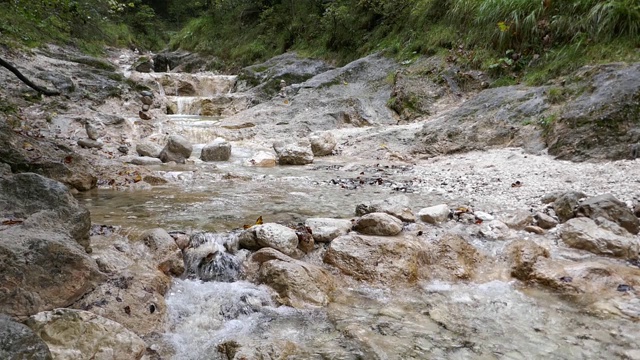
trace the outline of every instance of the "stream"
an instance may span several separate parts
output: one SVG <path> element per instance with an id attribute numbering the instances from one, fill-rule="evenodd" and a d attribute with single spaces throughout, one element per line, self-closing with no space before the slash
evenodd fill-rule
<path id="1" fill-rule="evenodd" d="M 176 359 L 536 359 L 640 358 L 637 342 L 638 326 L 634 321 L 621 318 L 597 316 L 549 292 L 527 287 L 509 277 L 473 282 L 420 281 L 410 285 L 390 287 L 346 279 L 347 286 L 334 293 L 328 306 L 299 309 L 277 305 L 272 288 L 251 283 L 240 274 L 219 273 L 226 281 L 214 281 L 188 273 L 175 279 L 166 297 L 170 324 L 163 335 L 170 348 L 164 355 Z M 447 183 L 443 179 L 450 175 L 445 160 L 439 159 L 408 165 L 338 155 L 316 159 L 312 165 L 262 168 L 244 165 L 255 149 L 249 143 L 235 142 L 229 162 L 207 163 L 198 160 L 200 149 L 216 137 L 207 131 L 225 114 L 203 115 L 193 104 L 205 97 L 228 96 L 231 88 L 226 77 L 208 82 L 223 87 L 220 91 L 207 84 L 201 94 L 176 100 L 180 113 L 169 117 L 173 127 L 194 144 L 193 160 L 184 165 L 161 165 L 149 168 L 171 182 L 151 190 L 119 191 L 102 188 L 78 194 L 78 199 L 90 209 L 93 223 L 121 226 L 126 234 L 135 237 L 145 230 L 158 227 L 189 234 L 207 232 L 202 246 L 213 246 L 233 263 L 239 263 L 248 256 L 246 249 L 234 254 L 225 253 L 224 243 L 234 240 L 243 225 L 252 225 L 260 215 L 265 222 L 296 224 L 312 217 L 352 218 L 357 204 L 402 194 L 409 198 L 413 210 L 441 203 L 464 204 L 469 202 L 470 194 L 478 191 L 496 195 L 478 196 L 473 205 L 499 212 L 530 205 L 540 197 L 540 192 L 554 190 L 554 176 L 535 172 L 537 168 L 547 169 L 550 157 L 526 156 L 519 150 L 503 150 L 474 158 L 473 154 L 457 159 L 478 172 L 461 170 L 460 179 Z M 486 165 L 498 161 L 520 161 L 527 157 L 521 169 L 512 168 L 511 178 Z M 533 189 L 516 196 L 507 184 L 520 178 Z M 302 260 L 320 265 L 326 244 L 317 244 L 320 252 Z M 479 241 L 478 246 L 490 252 L 501 245 Z M 582 172 L 581 165 L 575 165 L 565 176 Z M 198 267 L 185 257 L 187 269 Z M 493 177 L 503 177 L 503 183 L 498 184 Z M 225 271 L 237 271 L 233 265 Z M 179 95 L 176 87 L 171 96 Z M 611 192 L 625 191 L 614 187 Z"/>

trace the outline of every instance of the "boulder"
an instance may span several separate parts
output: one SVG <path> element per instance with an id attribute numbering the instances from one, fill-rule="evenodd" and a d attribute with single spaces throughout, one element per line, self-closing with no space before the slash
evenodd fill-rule
<path id="1" fill-rule="evenodd" d="M 240 246 L 252 250 L 268 247 L 275 249 L 289 256 L 299 256 L 298 249 L 298 236 L 294 230 L 285 226 L 273 223 L 267 223 L 262 225 L 256 225 L 242 232 L 239 236 Z"/>
<path id="2" fill-rule="evenodd" d="M 317 134 L 312 134 L 309 138 L 310 143 L 312 152 L 314 156 L 326 156 L 331 154 L 337 143 L 335 137 L 329 132 L 324 132 Z"/>
<path id="3" fill-rule="evenodd" d="M 574 191 L 570 191 L 559 195 L 553 203 L 553 208 L 560 221 L 562 223 L 567 221 L 575 216 L 574 211 L 578 204 L 579 204 L 579 200 L 585 198 L 587 195 L 581 192 Z"/>
<path id="4" fill-rule="evenodd" d="M 421 221 L 432 224 L 438 224 L 447 221 L 449 216 L 450 212 L 448 205 L 444 204 L 434 206 L 430 207 L 421 209 L 418 213 L 418 217 L 419 217 Z"/>
<path id="5" fill-rule="evenodd" d="M 136 71 L 140 72 L 147 73 L 151 72 L 153 68 L 153 60 L 149 58 L 145 57 L 140 57 L 132 66 L 135 70 Z"/>
<path id="6" fill-rule="evenodd" d="M 531 241 L 523 240 L 517 240 L 510 243 L 507 247 L 505 252 L 511 265 L 511 276 L 512 276 L 522 281 L 529 281 L 534 270 L 534 267 L 539 258 L 550 258 L 549 250 Z"/>
<path id="7" fill-rule="evenodd" d="M 383 212 L 393 216 L 405 222 L 415 222 L 416 218 L 410 207 L 410 200 L 405 194 L 401 194 L 382 200 L 375 200 L 368 203 L 360 204 L 356 206 L 356 216 L 360 216 L 371 213 L 378 212 Z"/>
<path id="8" fill-rule="evenodd" d="M 254 155 L 244 163 L 248 166 L 267 167 L 271 167 L 276 166 L 277 162 L 275 155 L 271 153 L 263 151 L 260 151 Z"/>
<path id="9" fill-rule="evenodd" d="M 57 309 L 52 311 L 42 312 L 30 317 L 27 323 L 29 327 L 45 341 L 54 357 L 59 359 L 141 359 L 147 346 L 142 339 L 120 324 L 89 312 L 70 309 Z"/>
<path id="10" fill-rule="evenodd" d="M 351 234 L 338 237 L 331 242 L 324 256 L 324 262 L 334 266 L 344 273 L 358 280 L 370 282 L 383 282 L 391 284 L 413 282 L 418 279 L 423 249 L 419 241 L 412 238 L 368 236 Z"/>
<path id="11" fill-rule="evenodd" d="M 19 359 L 42 360 L 51 360 L 52 356 L 46 343 L 27 326 L 12 320 L 8 317 L 0 314 L 0 359 Z"/>
<path id="12" fill-rule="evenodd" d="M 276 153 L 277 158 L 279 165 L 303 165 L 313 163 L 313 153 L 311 149 L 311 146 L 307 140 L 300 140 L 302 141 L 288 143 L 280 142 L 274 143 L 273 147 Z"/>
<path id="13" fill-rule="evenodd" d="M 161 153 L 162 149 L 161 147 L 149 141 L 142 141 L 136 145 L 136 151 L 140 156 L 144 156 L 154 158 L 159 158 Z"/>
<path id="14" fill-rule="evenodd" d="M 420 261 L 420 277 L 426 279 L 448 281 L 453 282 L 461 280 L 471 280 L 476 277 L 476 273 L 485 274 L 493 270 L 495 266 L 492 262 L 485 260 L 488 258 L 462 237 L 456 234 L 447 233 L 427 243 L 425 248 L 418 254 Z"/>
<path id="15" fill-rule="evenodd" d="M 576 212 L 576 216 L 585 216 L 594 219 L 601 217 L 617 223 L 632 234 L 638 234 L 640 231 L 640 221 L 626 205 L 626 204 L 616 198 L 611 194 L 605 194 L 588 198 L 577 207 Z"/>
<path id="16" fill-rule="evenodd" d="M 146 231 L 141 235 L 140 239 L 150 251 L 154 259 L 156 266 L 167 275 L 180 276 L 184 272 L 185 268 L 184 262 L 181 250 L 180 250 L 172 237 L 163 229 L 158 228 Z"/>
<path id="17" fill-rule="evenodd" d="M 550 229 L 555 227 L 560 223 L 556 219 L 546 214 L 539 212 L 534 215 L 537 225 L 543 229 Z"/>
<path id="18" fill-rule="evenodd" d="M 185 138 L 179 135 L 171 135 L 168 140 L 167 144 L 160 154 L 160 158 L 164 163 L 168 162 L 173 161 L 177 163 L 185 163 L 185 160 L 189 158 L 191 155 L 193 148 L 189 141 Z"/>
<path id="19" fill-rule="evenodd" d="M 518 230 L 522 230 L 529 225 L 533 224 L 533 216 L 530 211 L 524 210 L 515 210 L 507 217 L 503 221 L 507 226 L 513 229 Z"/>
<path id="20" fill-rule="evenodd" d="M 395 217 L 385 213 L 371 213 L 363 216 L 357 220 L 354 225 L 354 230 L 366 235 L 389 236 L 393 236 L 398 234 L 402 231 L 403 225 L 402 221 Z"/>
<path id="21" fill-rule="evenodd" d="M 93 148 L 100 149 L 105 145 L 101 142 L 96 140 L 88 139 L 81 139 L 77 141 L 78 145 L 84 148 Z"/>
<path id="22" fill-rule="evenodd" d="M 336 288 L 336 281 L 330 273 L 320 267 L 290 258 L 270 248 L 264 248 L 252 255 L 252 260 L 260 263 L 258 281 L 267 285 L 274 289 L 279 294 L 277 299 L 281 304 L 297 308 L 306 308 L 310 306 L 326 306 L 330 300 L 329 294 Z"/>
<path id="23" fill-rule="evenodd" d="M 560 229 L 560 236 L 564 243 L 571 247 L 589 251 L 595 254 L 632 259 L 637 258 L 640 250 L 640 244 L 637 238 L 630 236 L 625 236 L 617 234 L 613 231 L 604 228 L 600 226 L 592 219 L 583 217 L 568 220 Z"/>
<path id="24" fill-rule="evenodd" d="M 324 218 L 310 218 L 305 221 L 305 226 L 310 228 L 312 231 L 312 235 L 315 242 L 329 242 L 338 237 L 339 236 L 348 234 L 351 230 L 353 223 L 351 220 Z"/>
<path id="25" fill-rule="evenodd" d="M 493 221 L 483 222 L 481 226 L 479 234 L 488 239 L 493 240 L 506 240 L 511 235 L 511 231 L 509 227 L 501 221 L 497 220 L 491 220 Z"/>
<path id="26" fill-rule="evenodd" d="M 204 161 L 228 161 L 231 155 L 231 144 L 222 138 L 216 138 L 212 143 L 208 144 L 202 149 L 200 159 Z"/>

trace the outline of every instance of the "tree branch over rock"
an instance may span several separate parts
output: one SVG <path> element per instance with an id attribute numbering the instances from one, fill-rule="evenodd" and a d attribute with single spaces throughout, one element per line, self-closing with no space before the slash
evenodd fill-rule
<path id="1" fill-rule="evenodd" d="M 35 84 L 27 78 L 17 69 L 13 65 L 1 58 L 0 59 L 0 65 L 6 68 L 13 73 L 22 81 L 27 85 L 37 91 L 47 96 L 55 96 L 60 95 L 60 92 L 55 90 L 49 90 L 45 88 L 39 86 Z"/>

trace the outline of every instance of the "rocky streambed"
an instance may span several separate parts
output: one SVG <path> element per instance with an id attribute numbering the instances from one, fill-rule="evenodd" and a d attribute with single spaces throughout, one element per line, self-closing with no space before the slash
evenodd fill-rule
<path id="1" fill-rule="evenodd" d="M 638 64 L 615 64 L 583 69 L 573 78 L 544 86 L 485 89 L 490 78 L 431 57 L 403 67 L 377 54 L 341 68 L 287 54 L 228 77 L 209 73 L 149 72 L 153 64 L 139 64 L 132 53 L 114 50 L 108 60 L 81 58 L 65 49 L 52 48 L 22 59 L 27 73 L 42 74 L 37 66 L 56 64 L 60 71 L 43 79 L 69 80 L 78 90 L 65 89 L 68 102 L 48 98 L 30 103 L 22 86 L 11 81 L 2 96 L 21 109 L 3 116 L 0 131 L 0 313 L 0 357 L 78 359 L 508 359 L 639 358 L 640 280 L 640 164 L 637 158 L 639 77 Z M 186 54 L 162 54 L 155 62 L 169 61 L 195 61 Z"/>

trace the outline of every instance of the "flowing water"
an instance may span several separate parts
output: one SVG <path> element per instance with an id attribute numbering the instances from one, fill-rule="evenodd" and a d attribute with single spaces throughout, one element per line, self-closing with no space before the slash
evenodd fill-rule
<path id="1" fill-rule="evenodd" d="M 216 164 L 197 162 L 185 165 L 162 165 L 153 169 L 173 183 L 150 190 L 128 192 L 100 189 L 80 194 L 79 199 L 90 208 L 93 223 L 120 225 L 133 237 L 146 229 L 158 227 L 192 234 L 190 248 L 185 251 L 186 272 L 182 279 L 176 279 L 166 297 L 170 324 L 164 336 L 173 350 L 167 356 L 178 359 L 549 359 L 640 358 L 637 323 L 624 319 L 595 317 L 546 292 L 518 288 L 516 282 L 494 281 L 479 283 L 424 282 L 395 288 L 380 287 L 346 279 L 349 285 L 333 294 L 330 304 L 323 308 L 296 309 L 275 304 L 273 290 L 263 285 L 256 285 L 245 280 L 240 264 L 247 255 L 247 250 L 229 252 L 229 244 L 237 240 L 238 229 L 262 216 L 265 222 L 298 223 L 310 217 L 350 218 L 358 204 L 399 194 L 408 196 L 414 209 L 443 202 L 455 203 L 456 194 L 430 191 L 420 180 L 425 175 L 408 166 L 399 166 L 338 156 L 319 159 L 309 166 L 264 168 L 245 166 L 244 162 L 252 155 L 252 149 L 239 146 L 233 149 L 230 161 Z M 196 116 L 186 113 L 172 119 L 196 145 L 196 153 L 211 137 L 205 129 L 220 118 Z M 205 267 L 200 260 L 204 255 L 211 261 Z"/>

